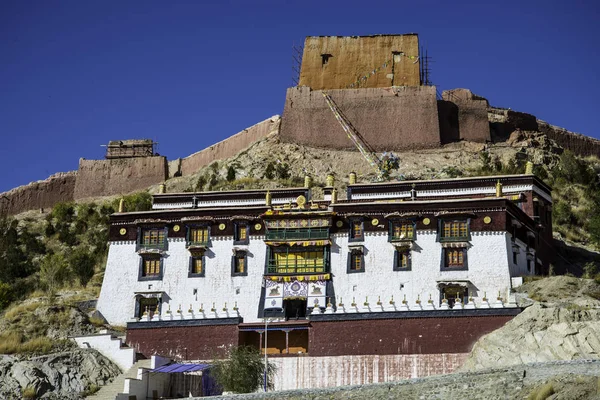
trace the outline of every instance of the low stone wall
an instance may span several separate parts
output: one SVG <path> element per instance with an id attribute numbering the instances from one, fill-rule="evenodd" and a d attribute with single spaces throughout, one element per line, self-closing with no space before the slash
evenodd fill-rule
<path id="1" fill-rule="evenodd" d="M 0 215 L 13 215 L 30 210 L 44 208 L 50 208 L 55 204 L 59 202 L 65 202 L 74 200 L 74 190 L 76 182 L 77 171 L 62 173 L 57 173 L 44 180 L 30 183 L 0 194 Z"/>
<path id="2" fill-rule="evenodd" d="M 161 183 L 168 178 L 168 164 L 165 156 L 153 156 L 122 159 L 100 160 L 92 160 L 80 159 L 78 173 L 74 193 L 74 199 L 79 200 L 92 197 L 108 196 L 120 194 L 125 194 L 146 189 L 150 186 Z"/>
<path id="3" fill-rule="evenodd" d="M 174 168 L 170 168 L 170 177 L 178 173 L 184 176 L 189 175 L 197 171 L 202 167 L 207 165 L 216 160 L 227 158 L 231 157 L 250 146 L 254 142 L 263 138 L 273 132 L 278 132 L 281 119 L 278 115 L 272 117 L 254 125 L 226 139 L 187 157 L 182 159 L 179 165 L 179 171 Z"/>
<path id="4" fill-rule="evenodd" d="M 557 375 L 568 374 L 587 376 L 600 376 L 600 360 L 584 360 L 582 361 L 541 363 L 522 365 L 501 369 L 494 369 L 477 372 L 467 372 L 377 384 L 348 386 L 325 389 L 309 389 L 215 397 L 221 399 L 249 400 L 270 399 L 307 400 L 369 399 L 516 399 L 524 385 L 534 385 L 539 384 Z"/>
<path id="5" fill-rule="evenodd" d="M 369 145 L 377 151 L 384 151 L 436 147 L 440 145 L 440 133 L 435 86 L 418 86 L 416 87 L 399 87 L 328 90 L 327 92 Z M 313 90 L 309 87 L 292 87 L 287 90 L 286 101 L 282 121 L 280 136 L 282 142 L 300 144 L 314 147 L 356 150 L 352 142 L 348 137 L 327 104 L 321 90 Z"/>
<path id="6" fill-rule="evenodd" d="M 469 353 L 450 353 L 448 354 L 409 354 L 344 356 L 322 357 L 301 356 L 295 357 L 271 357 L 270 361 L 276 365 L 278 371 L 274 381 L 275 390 L 287 390 L 334 387 L 349 385 L 366 384 L 395 381 L 405 379 L 452 373 L 462 365 Z"/>

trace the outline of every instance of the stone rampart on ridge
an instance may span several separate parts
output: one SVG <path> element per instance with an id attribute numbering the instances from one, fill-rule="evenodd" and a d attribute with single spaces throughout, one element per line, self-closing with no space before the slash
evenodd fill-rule
<path id="1" fill-rule="evenodd" d="M 0 216 L 5 215 L 13 215 L 33 209 L 48 208 L 59 202 L 73 201 L 74 190 L 77 174 L 76 170 L 64 173 L 58 173 L 51 176 L 44 180 L 33 182 L 27 185 L 20 186 L 9 191 L 0 194 Z"/>
<path id="2" fill-rule="evenodd" d="M 250 146 L 252 143 L 265 137 L 271 133 L 278 131 L 281 120 L 279 115 L 274 116 L 258 123 L 222 141 L 182 159 L 178 165 L 174 163 L 175 168 L 170 168 L 170 176 L 177 174 L 184 176 L 189 175 L 197 171 L 202 167 L 207 165 L 216 160 L 227 158 L 231 157 Z"/>
<path id="3" fill-rule="evenodd" d="M 104 160 L 92 160 L 80 159 L 74 194 L 74 199 L 79 200 L 92 197 L 97 197 L 131 193 L 137 191 L 146 189 L 150 186 L 164 182 L 168 176 L 168 169 L 166 157 L 162 156 L 154 156 L 152 157 L 144 157 Z"/>
<path id="4" fill-rule="evenodd" d="M 440 145 L 440 134 L 435 86 L 416 86 L 414 87 L 400 87 L 327 90 L 334 101 L 366 141 L 377 151 L 385 151 L 436 147 Z M 309 87 L 293 87 L 288 89 L 280 133 L 280 137 L 283 142 L 300 144 L 315 147 L 349 150 L 355 150 L 354 146 L 329 108 L 320 90 L 313 90 Z"/>

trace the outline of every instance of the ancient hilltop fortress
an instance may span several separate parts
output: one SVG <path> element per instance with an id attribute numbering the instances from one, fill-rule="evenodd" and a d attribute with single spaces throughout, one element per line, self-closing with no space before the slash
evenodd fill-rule
<path id="1" fill-rule="evenodd" d="M 151 143 L 136 141 L 116 141 L 108 144 L 106 160 L 80 160 L 78 170 L 53 175 L 45 180 L 31 183 L 0 194 L 0 214 L 16 214 L 27 210 L 50 207 L 59 202 L 122 194 L 145 189 L 175 176 L 188 176 L 215 160 L 230 157 L 273 132 L 279 133 L 280 141 L 330 149 L 354 149 L 353 143 L 344 136 L 322 93 L 327 91 L 375 151 L 396 151 L 438 147 L 455 141 L 502 142 L 516 129 L 542 132 L 562 146 L 582 156 L 600 155 L 600 141 L 558 128 L 539 120 L 533 115 L 490 106 L 488 101 L 465 88 L 439 92 L 435 86 L 428 85 L 416 34 L 351 37 L 306 37 L 298 86 L 288 88 L 282 117 L 275 116 L 258 123 L 222 141 L 189 156 L 169 161 L 166 157 L 155 155 Z"/>

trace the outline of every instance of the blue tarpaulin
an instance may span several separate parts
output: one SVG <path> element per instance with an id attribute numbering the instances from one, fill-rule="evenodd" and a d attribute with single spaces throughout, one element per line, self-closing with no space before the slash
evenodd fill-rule
<path id="1" fill-rule="evenodd" d="M 175 363 L 163 366 L 154 369 L 148 372 L 157 373 L 178 373 L 191 372 L 202 371 L 207 369 L 212 366 L 209 364 L 186 364 Z"/>

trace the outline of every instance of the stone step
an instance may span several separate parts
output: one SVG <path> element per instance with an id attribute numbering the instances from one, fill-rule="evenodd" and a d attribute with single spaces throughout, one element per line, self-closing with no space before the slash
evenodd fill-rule
<path id="1" fill-rule="evenodd" d="M 94 400 L 114 400 L 118 394 L 123 392 L 124 385 L 125 379 L 130 378 L 137 378 L 138 368 L 150 368 L 151 363 L 151 359 L 143 359 L 138 361 L 127 371 L 118 376 L 110 383 L 102 387 L 99 391 L 92 395 L 87 397 L 87 399 Z"/>

